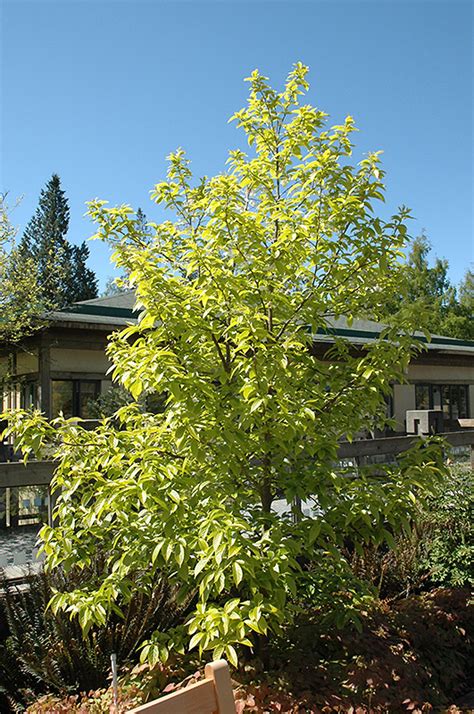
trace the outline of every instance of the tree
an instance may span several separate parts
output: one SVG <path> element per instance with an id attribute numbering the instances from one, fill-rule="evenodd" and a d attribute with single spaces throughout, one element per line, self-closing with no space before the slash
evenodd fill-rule
<path id="1" fill-rule="evenodd" d="M 474 341 L 474 322 L 473 318 L 474 312 L 474 273 L 468 269 L 465 275 L 459 286 L 457 293 L 457 299 L 451 309 L 445 317 L 441 326 L 442 334 L 458 338 Z"/>
<path id="2" fill-rule="evenodd" d="M 88 247 L 84 241 L 80 246 L 70 246 L 69 257 L 69 268 L 67 274 L 67 278 L 65 282 L 67 286 L 66 292 L 67 300 L 67 304 L 74 302 L 96 298 L 98 296 L 97 281 L 94 271 L 87 267 L 87 262 L 90 252 Z"/>
<path id="3" fill-rule="evenodd" d="M 125 281 L 123 276 L 115 278 L 116 277 L 109 276 L 106 281 L 104 289 L 102 293 L 101 292 L 101 297 L 108 297 L 120 294 L 128 291 L 129 289 Z"/>
<path id="4" fill-rule="evenodd" d="M 43 324 L 42 318 L 45 306 L 41 299 L 36 267 L 31 258 L 22 259 L 16 241 L 16 231 L 10 221 L 9 210 L 4 196 L 0 195 L 0 311 L 1 315 L 0 328 L 0 338 L 4 346 L 16 343 L 22 338 L 33 331 Z"/>
<path id="5" fill-rule="evenodd" d="M 128 601 L 134 588 L 148 589 L 157 572 L 164 572 L 185 596 L 197 590 L 196 608 L 184 627 L 157 633 L 143 647 L 143 656 L 153 661 L 184 645 L 237 661 L 236 646 L 254 646 L 255 638 L 277 630 L 301 607 L 328 605 L 337 625 L 353 617 L 371 593 L 352 574 L 344 553 L 365 543 L 393 542 L 393 533 L 405 525 L 416 501 L 443 472 L 440 451 L 429 441 L 411 451 L 395 466 L 384 466 L 375 478 L 367 470 L 347 473 L 336 465 L 339 439 L 352 437 L 372 418 L 385 422 L 385 398 L 393 380 L 402 381 L 409 358 L 421 348 L 407 314 L 361 351 L 354 351 L 345 338 L 335 336 L 333 346 L 322 355 L 313 341 L 317 331 L 330 331 L 334 317 L 388 316 L 384 301 L 398 291 L 407 209 L 402 209 L 386 222 L 373 214 L 374 204 L 383 198 L 383 174 L 378 154 L 370 154 L 355 168 L 349 162 L 354 121 L 349 116 L 342 125 L 326 128 L 326 113 L 298 101 L 307 88 L 306 67 L 297 63 L 281 93 L 274 90 L 257 70 L 251 75 L 249 104 L 232 118 L 245 133 L 253 155 L 231 150 L 228 172 L 195 182 L 183 150 L 171 154 L 167 179 L 155 186 L 151 197 L 170 212 L 170 219 L 153 225 L 153 240 L 144 240 L 131 207 L 109 208 L 103 200 L 90 203 L 89 214 L 98 224 L 97 236 L 113 245 L 116 265 L 128 274 L 142 311 L 139 323 L 115 334 L 108 348 L 116 379 L 138 400 L 143 394 L 164 396 L 164 409 L 158 414 L 144 413 L 136 403 L 126 406 L 91 433 L 61 418 L 50 424 L 38 414 L 16 413 L 9 420 L 22 452 L 40 454 L 43 445 L 55 443 L 58 526 L 41 530 L 48 566 L 84 567 L 99 547 L 109 563 L 103 574 L 84 588 L 55 595 L 51 605 L 77 615 L 85 629 Z M 281 516 L 272 507 L 276 499 L 284 498 L 294 513 Z"/>
<path id="6" fill-rule="evenodd" d="M 151 224 L 148 221 L 146 215 L 139 206 L 136 213 L 136 226 L 135 230 L 142 235 L 144 241 L 149 240 L 153 237 Z"/>
<path id="7" fill-rule="evenodd" d="M 429 257 L 431 246 L 426 234 L 423 233 L 414 239 L 407 257 L 404 274 L 405 288 L 401 290 L 395 301 L 395 308 L 400 305 L 407 299 L 420 309 L 420 327 L 424 327 L 431 332 L 457 338 L 474 340 L 474 328 L 472 318 L 472 273 L 468 270 L 464 281 L 459 286 L 459 291 L 451 283 L 448 275 L 449 265 L 447 259 L 435 258 L 434 264 L 430 266 Z"/>
<path id="8" fill-rule="evenodd" d="M 121 276 L 115 277 L 109 277 L 106 282 L 102 297 L 114 296 L 126 292 L 130 290 L 130 286 L 128 281 L 126 272 L 122 272 Z M 151 227 L 143 210 L 139 207 L 136 213 L 136 217 L 134 229 L 136 233 L 142 237 L 144 241 L 150 241 L 152 237 L 152 231 Z"/>
<path id="9" fill-rule="evenodd" d="M 43 301 L 51 307 L 62 307 L 77 301 L 97 297 L 97 282 L 93 271 L 87 268 L 86 263 L 89 256 L 89 249 L 84 242 L 79 246 L 72 246 L 66 238 L 69 224 L 69 206 L 58 175 L 54 174 L 41 192 L 38 208 L 26 228 L 19 247 L 23 259 L 30 258 L 36 263 Z"/>

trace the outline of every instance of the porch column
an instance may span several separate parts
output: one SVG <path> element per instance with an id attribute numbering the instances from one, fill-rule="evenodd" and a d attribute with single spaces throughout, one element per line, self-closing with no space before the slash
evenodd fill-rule
<path id="1" fill-rule="evenodd" d="M 50 342 L 46 339 L 44 337 L 39 346 L 38 364 L 39 394 L 40 409 L 48 419 L 52 419 L 52 404 L 51 393 L 52 389 L 51 380 L 51 370 L 50 347 Z"/>

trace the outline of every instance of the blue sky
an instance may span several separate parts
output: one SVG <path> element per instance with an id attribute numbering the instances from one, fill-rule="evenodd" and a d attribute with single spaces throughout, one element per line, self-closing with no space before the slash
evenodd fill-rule
<path id="1" fill-rule="evenodd" d="M 472 88 L 473 4 L 468 0 L 370 0 L 362 1 L 236 0 L 153 2 L 138 0 L 79 1 L 3 0 L 1 23 L 1 186 L 11 199 L 24 196 L 12 219 L 21 232 L 35 209 L 40 191 L 53 172 L 60 174 L 71 208 L 69 239 L 77 243 L 93 234 L 93 225 L 84 217 L 85 201 L 97 197 L 142 208 L 151 220 L 158 214 L 149 197 L 149 189 L 164 176 L 166 154 L 182 145 L 192 160 L 195 173 L 211 175 L 223 169 L 228 150 L 242 143 L 240 134 L 227 118 L 245 103 L 248 88 L 242 80 L 257 66 L 279 88 L 293 63 L 299 60 L 311 66 L 309 101 L 329 113 L 332 124 L 352 113 L 361 132 L 356 135 L 356 161 L 367 151 L 383 149 L 389 210 L 405 203 L 413 209 L 412 235 L 426 229 L 435 254 L 449 259 L 451 279 L 459 281 L 473 258 L 473 143 Z M 91 262 L 102 285 L 113 272 L 105 245 L 91 242 Z"/>

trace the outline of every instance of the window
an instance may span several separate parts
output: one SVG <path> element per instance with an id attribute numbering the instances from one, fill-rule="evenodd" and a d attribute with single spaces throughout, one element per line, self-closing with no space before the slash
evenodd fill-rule
<path id="1" fill-rule="evenodd" d="M 74 382 L 69 380 L 52 380 L 52 416 L 56 417 L 62 412 L 65 417 L 68 418 L 73 416 L 73 388 Z"/>
<path id="2" fill-rule="evenodd" d="M 66 418 L 74 416 L 85 418 L 91 418 L 89 407 L 90 402 L 96 399 L 100 392 L 100 381 L 90 380 L 52 380 L 52 413 L 53 417 L 58 416 L 61 411 Z"/>
<path id="3" fill-rule="evenodd" d="M 449 421 L 454 421 L 460 418 L 466 418 L 469 416 L 468 397 L 468 385 L 447 385 L 417 384 L 415 387 L 415 397 L 416 409 L 431 409 L 443 411 L 444 418 Z"/>
<path id="4" fill-rule="evenodd" d="M 90 403 L 96 399 L 100 392 L 100 382 L 92 381 L 83 381 L 75 383 L 79 385 L 77 398 L 78 400 L 78 413 L 77 415 L 83 418 L 92 418 L 92 415 L 90 411 Z"/>
<path id="5" fill-rule="evenodd" d="M 419 384 L 415 385 L 416 405 L 416 409 L 421 410 L 426 410 L 430 408 L 430 390 L 429 385 Z"/>

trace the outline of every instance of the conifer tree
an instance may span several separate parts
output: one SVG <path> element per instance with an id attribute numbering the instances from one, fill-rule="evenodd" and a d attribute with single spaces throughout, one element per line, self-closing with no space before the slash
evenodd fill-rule
<path id="1" fill-rule="evenodd" d="M 136 214 L 136 230 L 139 235 L 145 240 L 152 237 L 152 230 L 148 222 L 147 216 L 141 208 L 142 207 L 138 207 Z"/>
<path id="2" fill-rule="evenodd" d="M 63 306 L 79 300 L 89 299 L 97 296 L 97 282 L 93 271 L 87 268 L 86 263 L 90 251 L 84 242 L 79 246 L 72 246 L 66 238 L 69 224 L 69 206 L 64 192 L 61 188 L 60 177 L 54 173 L 40 194 L 39 204 L 34 215 L 27 226 L 20 244 L 20 252 L 23 257 L 33 259 L 37 268 L 43 301 L 50 308 Z"/>
<path id="3" fill-rule="evenodd" d="M 71 246 L 70 267 L 70 278 L 68 288 L 68 303 L 84 300 L 92 299 L 98 296 L 97 285 L 97 281 L 94 271 L 87 267 L 87 261 L 90 252 L 88 247 L 84 241 L 80 246 Z"/>

